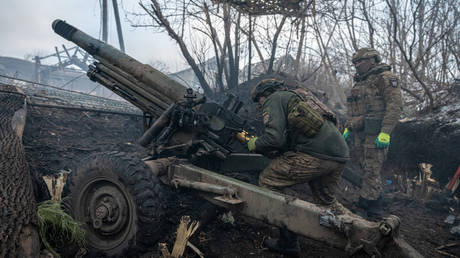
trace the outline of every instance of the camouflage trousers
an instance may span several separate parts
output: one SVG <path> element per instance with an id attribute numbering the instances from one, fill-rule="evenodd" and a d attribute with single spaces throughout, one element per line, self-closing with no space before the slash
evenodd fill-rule
<path id="1" fill-rule="evenodd" d="M 259 185 L 272 190 L 281 192 L 285 188 L 299 184 L 308 183 L 311 189 L 313 196 L 314 202 L 321 205 L 329 205 L 336 202 L 335 195 L 336 188 L 342 174 L 345 163 L 336 162 L 336 161 L 320 159 L 304 153 L 289 151 L 272 160 L 270 164 L 263 170 L 259 176 Z"/>
<path id="2" fill-rule="evenodd" d="M 361 169 L 362 179 L 362 185 L 360 195 L 362 197 L 369 200 L 377 200 L 383 193 L 383 185 L 381 175 L 383 164 L 386 159 L 387 151 L 389 149 L 380 149 L 376 147 L 375 142 L 377 135 L 367 135 L 362 132 L 354 133 L 354 150 L 353 157 L 359 159 L 359 164 Z"/>

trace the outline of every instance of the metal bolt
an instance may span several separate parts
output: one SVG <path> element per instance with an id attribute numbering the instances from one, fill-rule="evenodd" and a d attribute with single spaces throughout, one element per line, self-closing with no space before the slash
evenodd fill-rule
<path id="1" fill-rule="evenodd" d="M 104 206 L 102 205 L 98 207 L 95 212 L 96 218 L 100 219 L 104 219 L 108 214 L 108 209 Z"/>
<path id="2" fill-rule="evenodd" d="M 96 218 L 93 222 L 93 228 L 98 229 L 100 228 L 102 224 L 101 220 L 97 219 Z"/>

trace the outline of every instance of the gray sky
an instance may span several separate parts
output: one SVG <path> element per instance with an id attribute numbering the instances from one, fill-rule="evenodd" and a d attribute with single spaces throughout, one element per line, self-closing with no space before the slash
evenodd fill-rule
<path id="1" fill-rule="evenodd" d="M 63 43 L 69 48 L 75 45 L 55 34 L 51 27 L 51 23 L 56 19 L 61 19 L 76 27 L 95 38 L 100 38 L 101 30 L 101 14 L 99 0 L 0 0 L 0 56 L 23 58 L 27 55 L 46 55 L 54 53 L 56 45 L 61 51 Z M 133 29 L 126 20 L 123 8 L 119 8 L 125 45 L 126 53 L 144 63 L 156 60 L 166 63 L 171 71 L 175 71 L 185 68 L 185 63 L 178 47 L 165 33 L 160 34 L 143 28 Z M 118 48 L 118 41 L 113 13 L 112 1 L 108 1 L 109 5 L 109 44 Z M 126 0 L 122 2 L 125 9 L 130 10 L 137 7 L 137 0 Z"/>

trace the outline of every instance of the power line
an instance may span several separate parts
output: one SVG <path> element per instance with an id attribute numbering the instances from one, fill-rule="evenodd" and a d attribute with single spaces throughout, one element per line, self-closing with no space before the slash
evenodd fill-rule
<path id="1" fill-rule="evenodd" d="M 65 86 L 69 84 L 79 78 L 87 74 L 82 74 L 74 78 L 63 84 L 60 88 L 63 89 L 64 87 Z"/>
<path id="2" fill-rule="evenodd" d="M 96 87 L 95 87 L 90 91 L 87 93 L 90 94 L 100 86 L 101 85 L 96 85 Z"/>

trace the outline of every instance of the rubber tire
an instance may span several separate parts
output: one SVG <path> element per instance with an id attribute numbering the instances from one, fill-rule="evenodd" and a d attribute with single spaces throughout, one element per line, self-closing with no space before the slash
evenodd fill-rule
<path id="1" fill-rule="evenodd" d="M 97 154 L 84 161 L 69 177 L 66 186 L 69 198 L 63 205 L 72 216 L 83 225 L 86 231 L 87 246 L 90 256 L 132 257 L 144 253 L 147 249 L 155 247 L 156 243 L 166 230 L 164 223 L 168 191 L 151 172 L 144 162 L 126 153 L 120 152 L 110 152 Z M 119 190 L 128 206 L 128 214 L 119 217 L 127 217 L 127 222 L 123 224 L 122 234 L 107 238 L 91 226 L 91 222 L 85 222 L 85 210 L 89 210 L 88 202 L 84 197 L 92 194 L 87 190 L 96 185 L 98 190 L 100 185 L 108 185 Z M 105 241 L 96 241 L 100 239 L 114 241 L 104 246 Z"/>

